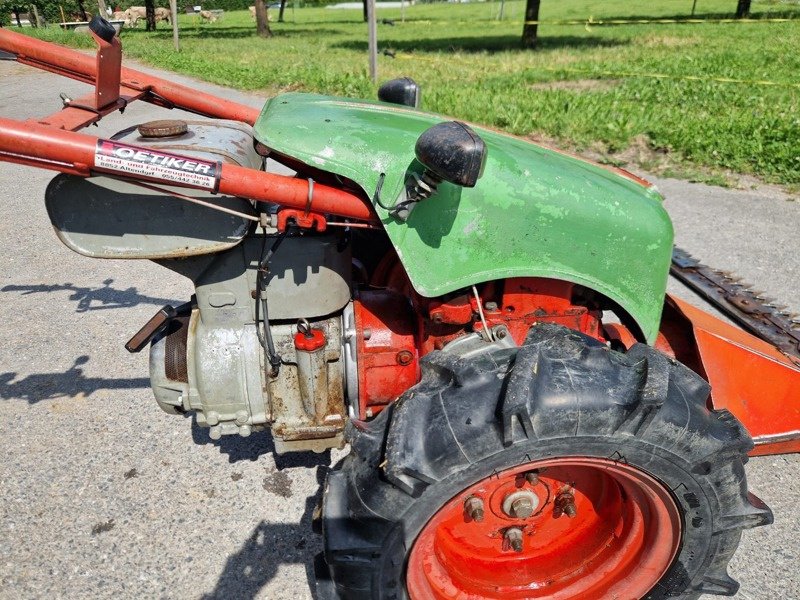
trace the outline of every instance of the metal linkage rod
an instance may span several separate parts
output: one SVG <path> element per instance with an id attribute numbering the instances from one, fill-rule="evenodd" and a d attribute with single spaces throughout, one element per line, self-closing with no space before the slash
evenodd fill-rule
<path id="1" fill-rule="evenodd" d="M 203 189 L 259 201 L 275 203 L 290 208 L 312 211 L 365 221 L 375 221 L 376 217 L 370 204 L 364 199 L 353 193 L 315 182 L 311 196 L 307 180 L 275 174 L 227 163 L 212 166 L 211 187 L 206 183 L 187 183 L 174 177 L 185 173 L 174 167 L 182 162 L 199 165 L 198 159 L 164 153 L 150 148 L 124 144 L 122 159 L 108 154 L 108 147 L 115 148 L 121 144 L 85 134 L 62 130 L 30 122 L 23 123 L 0 117 L 0 160 L 64 172 L 86 177 L 95 172 L 109 172 L 116 176 L 131 180 L 182 186 L 193 189 Z M 144 157 L 144 163 L 125 162 L 126 157 L 130 159 Z M 141 164 L 147 165 L 136 171 Z"/>
<path id="2" fill-rule="evenodd" d="M 253 125 L 258 117 L 260 110 L 235 102 L 132 69 L 123 67 L 121 71 L 120 85 L 133 90 L 149 92 L 142 96 L 142 100 L 170 108 L 177 108 L 200 115 L 243 122 Z M 10 53 L 15 56 L 17 62 L 91 84 L 95 84 L 97 77 L 97 57 L 11 31 L 7 28 L 0 28 L 0 50 Z"/>

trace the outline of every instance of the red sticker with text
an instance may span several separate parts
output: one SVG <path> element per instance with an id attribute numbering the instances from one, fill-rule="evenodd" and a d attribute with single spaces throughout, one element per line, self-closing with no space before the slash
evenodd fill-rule
<path id="1" fill-rule="evenodd" d="M 95 154 L 95 168 L 102 171 L 166 182 L 178 185 L 215 191 L 218 189 L 220 165 L 218 162 L 172 154 L 149 148 L 131 146 L 114 141 L 100 139 L 97 143 Z"/>

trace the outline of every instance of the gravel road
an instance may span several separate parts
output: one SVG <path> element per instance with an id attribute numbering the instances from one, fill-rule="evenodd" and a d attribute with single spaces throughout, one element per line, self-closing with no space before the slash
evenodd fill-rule
<path id="1" fill-rule="evenodd" d="M 58 242 L 49 225 L 42 200 L 51 173 L 0 163 L 0 453 L 3 457 L 0 469 L 0 598 L 128 598 L 300 599 L 309 597 L 309 566 L 321 543 L 308 524 L 321 479 L 340 454 L 274 457 L 268 433 L 214 442 L 189 420 L 164 414 L 155 406 L 147 382 L 147 354 L 129 355 L 122 345 L 162 304 L 187 299 L 192 290 L 187 282 L 149 262 L 99 261 L 78 257 Z M 772 189 L 734 191 L 672 180 L 656 180 L 674 220 L 678 244 L 715 266 L 734 270 L 800 312 L 800 269 L 797 258 L 800 202 Z M 775 526 L 747 532 L 730 571 L 742 584 L 738 599 L 800 599 L 800 509 L 800 460 L 796 455 L 752 459 L 747 468 L 751 489 L 775 510 Z M 87 91 L 84 85 L 6 62 L 0 62 L 0 115 L 24 118 L 48 114 L 59 109 L 61 90 L 73 96 Z M 137 102 L 122 116 L 111 116 L 90 133 L 108 135 L 130 124 L 169 114 Z M 224 91 L 230 97 L 258 107 L 259 97 Z M 167 77 L 182 82 L 188 79 L 166 73 Z M 209 84 L 197 84 L 201 88 L 220 91 Z"/>

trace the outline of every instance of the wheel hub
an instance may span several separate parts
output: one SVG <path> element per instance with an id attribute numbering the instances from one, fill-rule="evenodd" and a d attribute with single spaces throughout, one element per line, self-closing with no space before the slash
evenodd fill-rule
<path id="1" fill-rule="evenodd" d="M 553 600 L 643 597 L 664 575 L 677 554 L 681 539 L 681 516 L 667 487 L 646 473 L 628 465 L 597 458 L 559 458 L 528 464 L 496 473 L 468 488 L 445 504 L 428 522 L 414 543 L 408 563 L 407 588 L 413 600 L 465 598 L 547 598 Z M 469 517 L 476 506 L 480 506 L 481 520 Z"/>

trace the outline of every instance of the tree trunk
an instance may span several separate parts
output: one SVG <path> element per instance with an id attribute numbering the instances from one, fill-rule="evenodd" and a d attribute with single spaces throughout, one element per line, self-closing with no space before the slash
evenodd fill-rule
<path id="1" fill-rule="evenodd" d="M 155 9 L 154 0 L 145 0 L 146 18 L 146 31 L 156 31 Z"/>
<path id="2" fill-rule="evenodd" d="M 363 0 L 363 18 L 364 22 L 368 22 L 368 8 L 367 4 L 368 0 Z"/>
<path id="3" fill-rule="evenodd" d="M 278 22 L 284 22 L 284 12 L 287 0 L 281 0 L 281 2 L 279 12 Z"/>
<path id="4" fill-rule="evenodd" d="M 738 0 L 737 8 L 735 16 L 738 19 L 750 17 L 751 0 Z"/>
<path id="5" fill-rule="evenodd" d="M 13 13 L 16 19 L 17 25 L 17 26 L 21 28 L 22 26 L 19 9 L 15 7 L 13 10 Z"/>
<path id="6" fill-rule="evenodd" d="M 257 36 L 268 38 L 272 36 L 272 33 L 269 27 L 267 9 L 264 0 L 255 0 L 257 32 Z"/>
<path id="7" fill-rule="evenodd" d="M 82 0 L 78 0 L 78 2 L 77 3 L 80 11 L 81 17 L 83 21 L 87 21 L 89 20 Z"/>
<path id="8" fill-rule="evenodd" d="M 529 22 L 539 20 L 540 0 L 527 0 L 525 16 L 526 23 L 523 28 L 522 39 L 522 47 L 532 49 L 536 48 L 538 39 L 538 24 L 530 24 Z"/>

